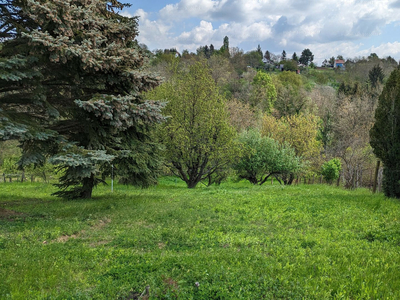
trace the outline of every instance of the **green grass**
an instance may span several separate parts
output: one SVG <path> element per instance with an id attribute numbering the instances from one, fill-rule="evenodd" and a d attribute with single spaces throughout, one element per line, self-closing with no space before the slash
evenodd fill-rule
<path id="1" fill-rule="evenodd" d="M 91 200 L 64 201 L 48 195 L 55 190 L 51 185 L 24 183 L 0 183 L 0 299 L 134 299 L 149 285 L 151 299 L 394 299 L 400 299 L 400 205 L 399 201 L 386 199 L 381 195 L 373 195 L 367 190 L 347 191 L 334 187 L 318 185 L 306 185 L 283 187 L 278 185 L 252 186 L 246 183 L 226 183 L 219 187 L 186 189 L 183 183 L 172 178 L 164 178 L 158 187 L 146 190 L 117 185 L 113 194 L 108 187 L 97 187 Z"/>

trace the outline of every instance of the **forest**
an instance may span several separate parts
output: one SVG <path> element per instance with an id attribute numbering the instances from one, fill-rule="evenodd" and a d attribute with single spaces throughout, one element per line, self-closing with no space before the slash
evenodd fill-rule
<path id="1" fill-rule="evenodd" d="M 61 150 L 50 153 L 45 150 L 53 141 L 19 139 L 20 143 L 9 137 L 3 129 L 0 151 L 0 171 L 3 175 L 1 181 L 12 181 L 60 179 L 60 197 L 89 197 L 93 187 L 111 175 L 111 169 L 120 183 L 148 186 L 156 184 L 159 175 L 176 175 L 186 182 L 189 188 L 193 188 L 200 182 L 206 185 L 219 184 L 228 178 L 246 179 L 253 184 L 263 184 L 270 178 L 282 184 L 295 184 L 300 182 L 337 184 L 348 189 L 367 187 L 382 190 L 383 166 L 375 155 L 370 144 L 370 131 L 375 121 L 375 112 L 381 94 L 390 74 L 398 67 L 398 63 L 391 57 L 380 58 L 374 53 L 366 57 L 344 59 L 342 54 L 325 60 L 320 68 L 313 63 L 313 55 L 310 49 L 304 49 L 299 57 L 295 52 L 289 59 L 284 49 L 280 56 L 263 50 L 258 46 L 257 50 L 246 52 L 230 45 L 227 35 L 218 51 L 213 45 L 200 46 L 194 54 L 186 50 L 180 53 L 175 49 L 169 49 L 149 51 L 146 45 L 135 43 L 131 44 L 142 65 L 140 69 L 145 79 L 152 73 L 153 88 L 144 87 L 140 98 L 150 100 L 151 105 L 159 105 L 158 125 L 149 125 L 141 134 L 137 132 L 128 139 L 141 142 L 127 142 L 122 147 L 105 146 L 94 133 L 102 126 L 101 122 L 94 129 L 93 125 L 73 123 L 80 128 L 75 134 L 86 127 L 84 135 L 96 141 L 96 146 L 87 144 L 87 138 L 77 140 L 81 150 L 71 151 L 76 155 L 83 155 L 91 162 L 93 170 L 84 172 L 68 165 L 71 156 L 53 156 Z M 2 94 L 9 98 L 8 92 L 10 79 L 5 79 Z M 3 111 L 16 109 L 6 100 L 2 100 Z M 104 92 L 104 87 L 99 83 L 93 92 Z M 120 131 L 125 134 L 136 124 L 131 124 Z M 101 108 L 92 103 L 89 112 Z M 4 59 L 13 60 L 3 50 Z M 90 183 L 83 183 L 87 175 L 91 178 Z M 345 62 L 335 68 L 335 61 Z M 23 103 L 26 107 L 32 107 L 32 103 Z M 135 156 L 135 150 L 143 154 Z M 93 149 L 101 151 L 94 155 Z M 88 158 L 88 149 L 93 157 Z M 78 163 L 74 157 L 73 164 Z"/>

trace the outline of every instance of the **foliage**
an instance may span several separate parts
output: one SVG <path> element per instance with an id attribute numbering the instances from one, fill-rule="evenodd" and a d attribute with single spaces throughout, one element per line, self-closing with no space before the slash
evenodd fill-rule
<path id="1" fill-rule="evenodd" d="M 281 116 L 285 116 L 297 114 L 307 112 L 308 110 L 310 99 L 308 96 L 304 87 L 302 77 L 294 72 L 287 71 L 283 71 L 276 76 L 274 76 L 274 84 L 276 88 L 277 92 L 277 99 L 274 105 L 275 113 Z"/>
<path id="2" fill-rule="evenodd" d="M 297 62 L 294 60 L 285 60 L 283 63 L 283 67 L 284 71 L 296 71 L 298 68 Z"/>
<path id="3" fill-rule="evenodd" d="M 256 69 L 260 69 L 263 68 L 264 64 L 262 60 L 263 56 L 261 55 L 263 54 L 256 50 L 252 51 L 247 52 L 244 56 L 244 59 L 246 63 L 247 67 L 251 67 Z"/>
<path id="4" fill-rule="evenodd" d="M 0 52 L 0 140 L 16 139 L 20 141 L 22 150 L 21 167 L 33 164 L 42 166 L 50 157 L 66 171 L 59 184 L 62 189 L 58 194 L 63 197 L 90 197 L 95 184 L 100 181 L 99 177 L 113 159 L 120 162 L 133 143 L 145 145 L 150 142 L 149 129 L 153 123 L 164 121 L 160 113 L 162 105 L 142 100 L 140 93 L 157 85 L 158 79 L 142 70 L 147 62 L 147 53 L 135 40 L 137 33 L 137 18 L 127 18 L 116 13 L 126 7 L 118 1 L 105 2 L 101 0 L 41 1 L 42 2 L 10 0 L 0 8 L 4 12 L 2 21 L 11 37 L 5 41 Z M 150 166 L 137 155 L 133 155 L 123 163 L 145 164 L 148 169 L 141 175 L 144 182 L 148 173 L 154 174 L 157 170 L 154 156 Z M 138 175 L 131 172 L 130 177 Z"/>
<path id="5" fill-rule="evenodd" d="M 336 158 L 331 159 L 331 160 L 324 163 L 321 168 L 321 173 L 326 181 L 332 184 L 333 180 L 334 180 L 340 177 L 339 176 L 341 169 L 341 164 L 340 159 Z"/>
<path id="6" fill-rule="evenodd" d="M 299 60 L 298 56 L 297 55 L 295 51 L 292 56 L 292 60 L 296 62 L 300 61 Z"/>
<path id="7" fill-rule="evenodd" d="M 18 161 L 18 157 L 14 156 L 10 156 L 12 157 L 6 157 L 3 161 L 1 168 L 2 173 L 9 174 L 13 174 L 17 173 L 18 169 L 17 167 L 18 167 L 17 163 Z"/>
<path id="8" fill-rule="evenodd" d="M 372 88 L 376 88 L 378 85 L 383 83 L 384 77 L 383 69 L 378 65 L 375 65 L 369 72 L 369 80 L 371 84 Z"/>
<path id="9" fill-rule="evenodd" d="M 343 174 L 344 184 L 346 188 L 356 188 L 359 184 L 362 178 L 363 171 L 374 169 L 374 156 L 369 145 L 369 135 L 368 133 L 374 122 L 373 118 L 375 107 L 375 99 L 371 95 L 363 93 L 362 95 L 357 95 L 347 96 L 339 95 L 334 106 L 330 109 L 332 117 L 331 128 L 331 141 L 330 146 L 327 150 L 330 156 L 341 158 L 343 166 Z"/>
<path id="10" fill-rule="evenodd" d="M 238 133 L 251 128 L 257 128 L 259 125 L 260 118 L 251 106 L 236 99 L 228 100 L 226 104 L 227 108 L 230 118 L 230 124 L 235 128 Z"/>
<path id="11" fill-rule="evenodd" d="M 277 179 L 279 175 L 284 175 L 297 172 L 301 167 L 300 159 L 295 154 L 294 150 L 286 143 L 279 144 L 278 142 L 268 137 L 262 137 L 258 131 L 252 130 L 240 134 L 239 141 L 243 144 L 244 150 L 244 154 L 238 162 L 234 166 L 239 178 L 247 180 L 253 184 L 263 185 L 270 176 L 275 176 Z"/>
<path id="12" fill-rule="evenodd" d="M 400 125 L 398 121 L 400 117 L 400 69 L 398 68 L 392 72 L 379 98 L 378 106 L 375 112 L 375 123 L 370 132 L 370 143 L 376 156 L 384 163 L 384 182 L 383 187 L 386 196 L 400 198 Z"/>
<path id="13" fill-rule="evenodd" d="M 0 168 L 3 163 L 4 159 L 8 158 L 9 157 L 15 156 L 17 157 L 21 155 L 21 152 L 17 142 L 15 141 L 5 141 L 1 142 L 0 140 Z"/>
<path id="14" fill-rule="evenodd" d="M 311 49 L 307 49 L 309 48 L 303 50 L 301 55 L 299 59 L 299 62 L 307 66 L 309 65 L 309 63 L 313 62 L 314 56 L 310 50 Z"/>
<path id="15" fill-rule="evenodd" d="M 281 57 L 283 61 L 286 60 L 286 51 L 284 50 L 283 49 Z"/>
<path id="16" fill-rule="evenodd" d="M 287 142 L 295 149 L 296 155 L 308 160 L 319 155 L 321 148 L 321 144 L 318 138 L 318 131 L 320 122 L 319 118 L 313 115 L 307 115 L 299 114 L 301 115 L 296 115 L 284 117 L 277 119 L 272 116 L 264 116 L 263 120 L 262 135 L 264 136 L 268 136 L 282 143 Z"/>
<path id="17" fill-rule="evenodd" d="M 260 109 L 266 112 L 271 112 L 271 111 L 276 100 L 277 95 L 275 87 L 272 82 L 271 76 L 261 71 L 258 71 L 254 78 L 252 83 L 253 89 L 250 101 L 251 105 Z"/>
<path id="18" fill-rule="evenodd" d="M 194 188 L 201 180 L 210 179 L 210 175 L 228 166 L 238 150 L 234 142 L 235 130 L 230 126 L 224 98 L 219 93 L 216 85 L 205 62 L 197 62 L 189 66 L 189 71 L 177 70 L 176 74 L 167 82 L 147 94 L 150 99 L 164 99 L 169 101 L 164 113 L 171 118 L 159 129 L 159 136 L 166 148 L 166 162 L 173 172 L 186 182 L 189 188 Z"/>

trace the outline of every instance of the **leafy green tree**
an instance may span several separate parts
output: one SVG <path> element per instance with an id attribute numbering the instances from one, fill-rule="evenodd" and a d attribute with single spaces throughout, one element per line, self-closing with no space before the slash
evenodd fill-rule
<path id="1" fill-rule="evenodd" d="M 149 93 L 148 97 L 155 100 L 164 99 L 168 101 L 165 114 L 171 117 L 159 130 L 159 135 L 166 148 L 165 159 L 168 167 L 187 184 L 188 188 L 194 188 L 201 180 L 212 180 L 219 177 L 212 175 L 228 167 L 237 153 L 237 149 L 235 145 L 235 130 L 230 124 L 225 104 L 225 100 L 219 93 L 216 85 L 205 62 L 198 62 L 188 67 L 188 71 L 178 70 L 171 80 L 163 84 Z"/>
<path id="2" fill-rule="evenodd" d="M 269 137 L 262 137 L 258 131 L 250 130 L 241 134 L 239 140 L 242 144 L 244 148 L 244 154 L 234 166 L 239 178 L 248 180 L 253 184 L 261 185 L 267 181 L 270 176 L 275 176 L 280 181 L 278 175 L 282 175 L 297 172 L 301 167 L 300 159 L 295 154 L 294 149 L 285 143 L 281 144 Z"/>
<path id="3" fill-rule="evenodd" d="M 337 60 L 344 60 L 344 57 L 342 55 L 338 55 L 337 58 Z"/>
<path id="4" fill-rule="evenodd" d="M 249 51 L 251 52 L 247 52 L 244 56 L 245 61 L 247 65 L 248 66 L 253 68 L 258 69 L 262 68 L 264 65 L 262 61 L 262 54 L 261 57 L 258 51 Z"/>
<path id="5" fill-rule="evenodd" d="M 310 50 L 311 49 L 304 49 L 302 52 L 302 53 L 299 60 L 300 63 L 305 65 L 307 66 L 313 61 L 314 57 L 314 56 Z"/>
<path id="6" fill-rule="evenodd" d="M 286 59 L 286 52 L 287 51 L 283 50 L 282 55 L 282 60 L 285 61 Z"/>
<path id="7" fill-rule="evenodd" d="M 341 163 L 340 159 L 336 158 L 334 158 L 329 161 L 324 163 L 321 168 L 321 173 L 326 181 L 330 184 L 332 184 L 333 180 L 334 180 L 340 177 L 339 176 L 341 169 Z"/>
<path id="8" fill-rule="evenodd" d="M 283 67 L 284 71 L 296 71 L 298 68 L 297 62 L 293 60 L 285 60 L 283 63 Z"/>
<path id="9" fill-rule="evenodd" d="M 276 100 L 277 95 L 275 87 L 272 82 L 271 76 L 259 70 L 253 80 L 252 84 L 253 88 L 251 97 L 250 102 L 252 106 L 260 108 L 262 111 L 271 112 L 271 111 Z"/>
<path id="10" fill-rule="evenodd" d="M 396 68 L 391 74 L 379 98 L 378 106 L 375 112 L 375 123 L 370 132 L 370 143 L 373 149 L 374 154 L 383 162 L 384 168 L 383 190 L 387 197 L 391 197 L 400 198 L 400 124 L 399 120 L 400 116 L 400 69 Z"/>
<path id="11" fill-rule="evenodd" d="M 140 93 L 158 85 L 158 79 L 143 70 L 147 62 L 147 56 L 135 40 L 138 32 L 137 18 L 127 18 L 116 13 L 126 6 L 117 1 L 85 0 L 57 1 L 53 0 L 35 1 L 8 0 L 1 5 L 2 15 L 1 20 L 7 37 L 0 52 L 0 140 L 20 140 L 23 155 L 19 163 L 21 168 L 27 165 L 42 165 L 49 159 L 64 171 L 58 186 L 61 190 L 56 195 L 69 198 L 90 198 L 95 185 L 103 181 L 102 176 L 106 175 L 112 162 L 124 170 L 124 176 L 143 185 L 154 183 L 154 175 L 157 171 L 157 154 L 158 145 L 152 142 L 149 135 L 152 124 L 165 120 L 161 113 L 162 105 L 154 102 L 144 101 Z M 124 168 L 128 164 L 134 168 Z"/>

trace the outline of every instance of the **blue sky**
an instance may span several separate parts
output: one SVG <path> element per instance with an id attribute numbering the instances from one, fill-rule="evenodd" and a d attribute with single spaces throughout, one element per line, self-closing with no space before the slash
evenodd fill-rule
<path id="1" fill-rule="evenodd" d="M 221 47 L 224 35 L 229 37 L 231 47 L 238 47 L 246 52 L 255 49 L 259 43 L 263 51 L 267 50 L 278 55 L 284 50 L 291 56 L 294 51 L 299 55 L 307 47 L 314 53 L 316 62 L 320 64 L 324 59 L 333 56 L 342 55 L 346 58 L 366 56 L 373 52 L 380 57 L 391 56 L 398 60 L 400 59 L 400 0 L 256 0 L 152 0 L 132 0 L 127 2 L 132 4 L 131 8 L 125 9 L 122 13 L 129 16 L 139 16 L 139 42 L 144 43 L 152 50 L 176 47 L 180 51 L 187 49 L 194 52 L 199 46 L 213 44 L 216 48 Z"/>

